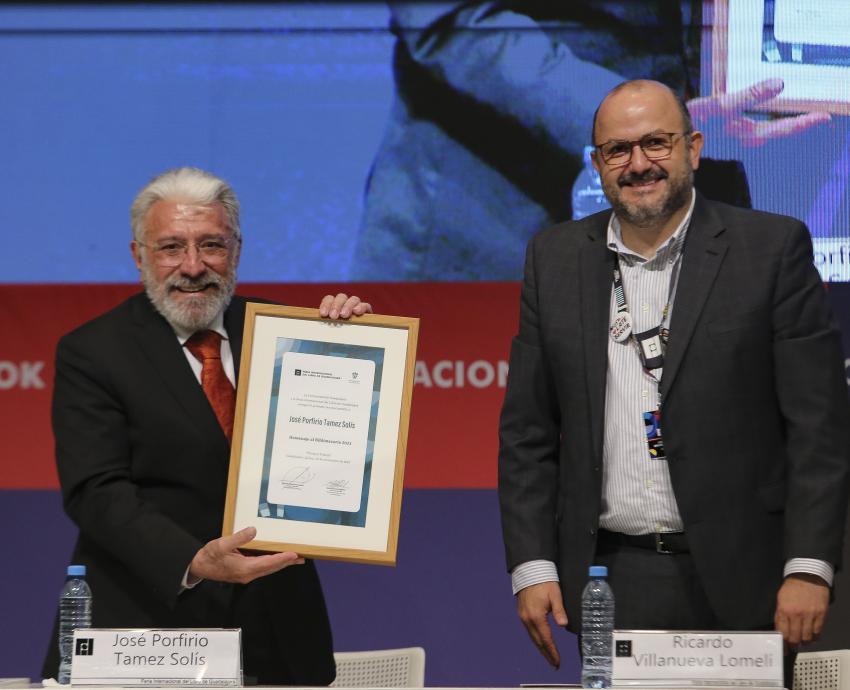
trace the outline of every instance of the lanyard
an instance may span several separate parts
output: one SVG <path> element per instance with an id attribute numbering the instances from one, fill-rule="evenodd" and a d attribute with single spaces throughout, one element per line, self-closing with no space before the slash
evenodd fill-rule
<path id="1" fill-rule="evenodd" d="M 615 317 L 609 329 L 612 339 L 618 342 L 631 341 L 634 345 L 645 373 L 659 384 L 661 374 L 656 375 L 656 371 L 663 368 L 664 354 L 669 337 L 669 318 L 681 266 L 681 250 L 676 258 L 671 272 L 666 303 L 663 309 L 661 321 L 658 326 L 639 333 L 635 333 L 623 282 L 618 254 L 616 257 L 613 272 L 613 285 L 617 309 Z"/>

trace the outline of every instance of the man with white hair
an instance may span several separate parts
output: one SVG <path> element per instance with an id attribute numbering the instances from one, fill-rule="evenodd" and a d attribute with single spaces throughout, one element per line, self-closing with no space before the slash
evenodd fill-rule
<path id="1" fill-rule="evenodd" d="M 335 676 L 330 629 L 320 584 L 313 564 L 292 552 L 250 556 L 237 550 L 255 536 L 253 527 L 219 538 L 225 498 L 236 383 L 246 299 L 233 295 L 241 247 L 238 200 L 229 184 L 202 170 L 181 167 L 156 176 L 137 196 L 131 207 L 133 238 L 130 248 L 145 290 L 63 337 L 57 348 L 53 411 L 57 463 L 66 511 L 80 531 L 71 562 L 87 565 L 87 577 L 95 596 L 92 626 L 122 628 L 241 627 L 245 681 L 263 684 L 328 685 Z M 342 294 L 323 298 L 319 313 L 333 319 L 371 312 L 370 304 Z M 58 663 L 55 633 L 43 671 L 46 678 L 55 675 Z"/>

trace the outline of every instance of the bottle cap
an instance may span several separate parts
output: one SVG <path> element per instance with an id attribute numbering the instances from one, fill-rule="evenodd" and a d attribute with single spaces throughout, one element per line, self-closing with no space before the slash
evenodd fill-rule
<path id="1" fill-rule="evenodd" d="M 86 565 L 69 565 L 67 569 L 67 575 L 69 576 L 84 577 L 86 574 Z"/>
<path id="2" fill-rule="evenodd" d="M 589 571 L 589 577 L 607 577 L 608 571 L 606 566 L 590 566 Z"/>

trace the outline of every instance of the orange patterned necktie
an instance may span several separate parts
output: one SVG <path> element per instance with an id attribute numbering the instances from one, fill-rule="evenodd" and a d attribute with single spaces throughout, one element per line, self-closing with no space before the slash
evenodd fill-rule
<path id="1" fill-rule="evenodd" d="M 235 405 L 235 390 L 225 373 L 221 360 L 221 335 L 211 330 L 197 331 L 186 341 L 185 345 L 195 358 L 202 363 L 201 382 L 202 387 L 229 442 L 232 436 Z"/>

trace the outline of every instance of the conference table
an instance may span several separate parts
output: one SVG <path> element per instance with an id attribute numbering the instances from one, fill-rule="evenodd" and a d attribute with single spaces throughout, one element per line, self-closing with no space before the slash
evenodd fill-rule
<path id="1" fill-rule="evenodd" d="M 8 679 L 0 679 L 0 689 L 5 690 L 28 690 L 32 688 L 54 688 L 63 687 L 54 681 L 38 682 L 32 682 L 27 678 L 12 678 Z M 725 685 L 712 685 L 702 686 L 689 685 L 675 686 L 640 686 L 640 690 L 716 690 L 742 690 L 745 686 L 747 690 L 759 690 L 759 686 Z M 538 690 L 570 688 L 581 688 L 580 684 L 559 684 L 555 685 L 529 684 L 520 687 Z M 296 686 L 249 686 L 235 690 L 262 690 L 285 687 L 289 690 L 315 690 L 314 686 L 301 688 Z M 517 690 L 517 687 L 488 687 L 484 688 L 440 686 L 440 690 Z M 145 685 L 146 690 L 172 690 L 176 687 L 191 687 L 196 688 L 205 686 L 177 686 L 171 685 L 165 686 Z M 71 687 L 95 687 L 99 690 L 119 690 L 125 686 L 67 686 Z M 632 690 L 639 686 L 610 686 L 612 690 L 620 688 Z M 337 690 L 374 690 L 369 688 L 358 687 L 356 688 L 340 688 Z M 780 690 L 774 686 L 769 690 Z"/>

